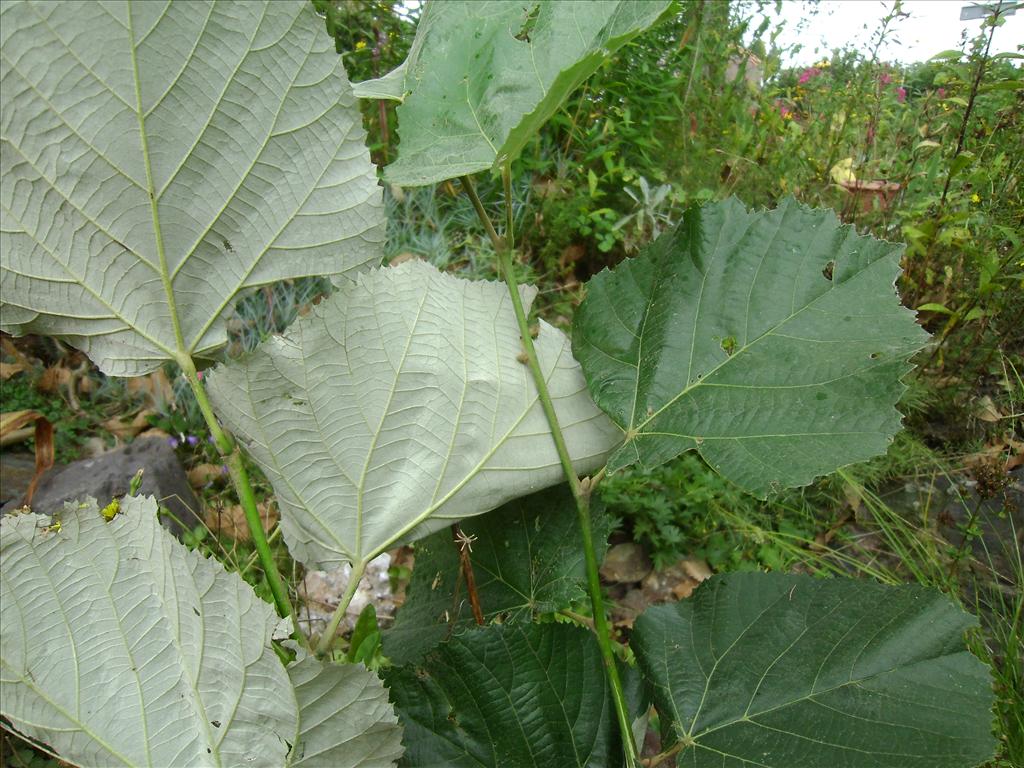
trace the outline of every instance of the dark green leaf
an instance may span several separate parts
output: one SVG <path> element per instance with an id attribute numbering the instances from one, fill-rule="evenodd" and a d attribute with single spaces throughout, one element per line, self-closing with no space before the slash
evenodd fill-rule
<path id="1" fill-rule="evenodd" d="M 375 607 L 373 603 L 368 603 L 360 614 L 350 637 L 349 646 L 346 657 L 349 662 L 359 661 L 358 655 L 360 651 L 360 646 L 369 638 L 376 634 L 379 641 L 379 633 Z"/>
<path id="2" fill-rule="evenodd" d="M 566 485 L 519 498 L 488 514 L 461 521 L 462 534 L 473 538 L 469 554 L 485 621 L 499 619 L 505 623 L 532 619 L 534 614 L 558 610 L 586 597 L 584 560 L 574 501 Z M 416 660 L 451 633 L 460 633 L 475 624 L 467 597 L 467 586 L 460 576 L 459 550 L 447 528 L 417 543 L 415 564 L 406 602 L 399 611 L 394 627 L 384 633 L 384 653 L 397 665 Z M 592 507 L 592 532 L 601 556 L 614 522 L 596 499 Z"/>
<path id="3" fill-rule="evenodd" d="M 515 159 L 527 142 L 572 92 L 612 53 L 657 20 L 668 5 L 667 0 L 556 2 L 549 0 L 450 0 L 426 4 L 408 58 L 399 68 L 381 78 L 354 85 L 356 95 L 365 98 L 386 98 L 404 101 L 398 109 L 401 141 L 399 158 L 385 170 L 385 178 L 392 183 L 410 186 L 429 184 L 487 169 L 506 158 Z"/>
<path id="4" fill-rule="evenodd" d="M 648 609 L 636 622 L 631 644 L 671 741 L 686 744 L 677 764 L 682 768 L 742 768 L 820 768 L 824 766 L 867 768 L 968 768 L 992 756 L 995 742 L 990 734 L 992 696 L 987 668 L 964 649 L 964 632 L 974 621 L 936 591 L 916 586 L 889 587 L 871 583 L 775 574 L 733 574 L 708 580 L 689 601 Z"/>
<path id="5" fill-rule="evenodd" d="M 588 631 L 567 625 L 540 625 L 492 626 L 464 634 L 430 652 L 420 664 L 395 669 L 386 678 L 403 728 L 407 751 L 401 765 L 423 767 L 493 766 L 497 768 L 566 768 L 570 766 L 606 767 L 619 765 L 620 748 L 614 712 L 597 643 Z"/>
<path id="6" fill-rule="evenodd" d="M 909 370 L 907 359 L 928 337 L 914 322 L 914 314 L 901 306 L 893 288 L 901 246 L 858 235 L 828 211 L 810 210 L 788 199 L 775 211 L 750 213 L 735 199 L 691 210 L 675 229 L 665 234 L 640 255 L 594 277 L 576 317 L 572 344 L 595 400 L 626 433 L 626 442 L 608 460 L 611 471 L 635 462 L 653 467 L 687 450 L 697 450 L 719 473 L 760 496 L 775 488 L 806 484 L 817 476 L 883 452 L 901 423 L 894 406 L 904 389 L 899 378 Z"/>

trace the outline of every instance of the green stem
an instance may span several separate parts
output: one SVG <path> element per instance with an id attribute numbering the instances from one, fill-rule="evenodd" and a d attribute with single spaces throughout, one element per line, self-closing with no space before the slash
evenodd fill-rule
<path id="1" fill-rule="evenodd" d="M 291 617 L 296 640 L 306 645 L 305 637 L 299 626 L 297 616 L 290 602 L 287 591 L 277 567 L 263 528 L 256 500 L 240 450 L 230 434 L 224 431 L 217 420 L 191 357 L 183 355 L 178 361 L 197 401 L 198 406 L 209 428 L 215 444 L 228 469 L 247 522 L 257 554 L 271 590 L 278 613 L 283 617 Z"/>
<path id="2" fill-rule="evenodd" d="M 496 233 L 469 177 L 463 176 L 460 180 L 497 252 L 501 272 L 507 285 L 525 353 L 562 467 L 576 503 L 585 557 L 589 593 L 594 617 L 595 633 L 604 663 L 620 729 L 626 768 L 636 768 L 638 760 L 627 704 L 617 665 L 601 591 L 598 562 L 592 536 L 590 516 L 590 497 L 594 485 L 589 478 L 582 483 L 574 469 L 538 358 L 512 266 L 511 256 L 514 245 L 512 226 L 512 204 L 510 170 L 507 163 L 503 169 L 506 210 L 506 236 L 503 240 Z"/>
<path id="3" fill-rule="evenodd" d="M 254 551 L 247 559 L 243 567 L 240 569 L 239 574 L 244 578 L 248 572 L 259 559 L 259 555 L 257 551 Z M 267 538 L 268 544 L 272 544 L 281 536 L 281 530 L 280 526 L 276 526 Z"/>
<path id="4" fill-rule="evenodd" d="M 352 566 L 348 582 L 344 593 L 315 649 L 315 654 L 318 658 L 322 658 L 328 652 L 343 618 L 361 580 L 366 563 L 352 564 Z"/>

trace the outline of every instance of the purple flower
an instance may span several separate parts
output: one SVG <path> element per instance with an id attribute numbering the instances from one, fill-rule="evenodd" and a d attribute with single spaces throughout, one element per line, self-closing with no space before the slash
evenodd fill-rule
<path id="1" fill-rule="evenodd" d="M 168 445 L 173 448 L 177 448 L 180 444 L 178 439 L 174 437 L 170 437 L 166 439 Z"/>
<path id="2" fill-rule="evenodd" d="M 196 446 L 199 442 L 199 438 L 197 436 L 189 434 L 186 438 L 186 442 L 192 447 Z"/>
<path id="3" fill-rule="evenodd" d="M 896 96 L 899 103 L 904 103 L 906 99 L 906 95 L 907 93 L 905 87 L 896 87 Z"/>

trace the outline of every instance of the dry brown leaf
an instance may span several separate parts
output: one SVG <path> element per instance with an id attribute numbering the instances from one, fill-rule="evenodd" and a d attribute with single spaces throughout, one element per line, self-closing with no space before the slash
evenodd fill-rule
<path id="1" fill-rule="evenodd" d="M 130 394 L 143 396 L 146 406 L 152 408 L 161 408 L 173 403 L 174 397 L 172 384 L 161 368 L 145 376 L 130 378 L 126 380 L 126 391 Z"/>
<path id="2" fill-rule="evenodd" d="M 0 413 L 0 446 L 13 444 L 32 436 L 34 429 L 25 427 L 32 424 L 38 419 L 44 418 L 43 414 L 33 410 L 21 410 L 9 412 Z"/>
<path id="3" fill-rule="evenodd" d="M 44 417 L 40 416 L 35 423 L 35 473 L 25 494 L 24 503 L 30 505 L 37 485 L 43 474 L 53 466 L 55 457 L 53 425 Z"/>
<path id="4" fill-rule="evenodd" d="M 11 444 L 32 436 L 35 438 L 35 473 L 26 492 L 24 503 L 29 504 L 39 479 L 54 463 L 53 426 L 44 415 L 34 410 L 22 410 L 0 414 L 0 446 Z M 34 427 L 28 427 L 32 423 Z"/>
<path id="5" fill-rule="evenodd" d="M 19 360 L 13 363 L 0 362 L 0 380 L 6 381 L 17 373 L 29 370 L 28 364 Z"/>
<path id="6" fill-rule="evenodd" d="M 690 597 L 699 582 L 692 581 L 682 581 L 672 587 L 672 594 L 678 599 L 684 599 Z"/>
<path id="7" fill-rule="evenodd" d="M 683 570 L 693 579 L 699 583 L 709 578 L 713 575 L 710 567 L 704 559 L 692 558 L 686 558 L 679 563 Z"/>
<path id="8" fill-rule="evenodd" d="M 250 541 L 251 537 L 244 511 L 240 504 L 211 508 L 207 508 L 204 514 L 204 522 L 212 531 L 224 534 L 240 542 Z M 271 501 L 264 501 L 257 504 L 264 531 L 269 532 L 278 521 L 278 512 L 275 504 Z"/>
<path id="9" fill-rule="evenodd" d="M 420 259 L 420 257 L 413 253 L 409 252 L 402 252 L 394 257 L 389 261 L 388 266 L 394 267 L 406 262 Z"/>
<path id="10" fill-rule="evenodd" d="M 41 392 L 45 394 L 58 394 L 62 387 L 66 389 L 72 385 L 74 380 L 74 372 L 70 369 L 59 363 L 46 368 L 36 383 L 36 388 Z"/>
<path id="11" fill-rule="evenodd" d="M 148 409 L 144 409 L 137 414 L 131 421 L 127 422 L 123 421 L 120 417 L 114 417 L 103 422 L 101 426 L 112 434 L 121 439 L 135 436 L 147 429 L 149 425 L 148 417 L 154 415 L 154 411 Z"/>
<path id="12" fill-rule="evenodd" d="M 208 463 L 202 463 L 188 470 L 187 474 L 189 482 L 194 488 L 200 488 L 212 482 L 227 477 L 223 465 Z"/>
<path id="13" fill-rule="evenodd" d="M 165 431 L 154 427 L 141 432 L 138 436 L 140 438 L 152 438 L 167 439 L 171 437 L 171 435 Z"/>
<path id="14" fill-rule="evenodd" d="M 975 407 L 975 415 L 981 420 L 990 423 L 995 423 L 1001 420 L 1005 417 L 996 406 L 991 397 L 986 395 L 978 400 Z"/>
<path id="15" fill-rule="evenodd" d="M 685 558 L 663 570 L 651 572 L 642 582 L 642 589 L 645 600 L 650 604 L 688 598 L 697 586 L 713 574 L 705 560 L 696 558 Z"/>
<path id="16" fill-rule="evenodd" d="M 995 439 L 985 446 L 982 450 L 964 457 L 964 464 L 970 466 L 1006 455 L 1004 470 L 1008 473 L 1020 466 L 1024 465 L 1024 442 L 1017 440 L 1012 431 L 1008 431 L 1000 438 Z"/>

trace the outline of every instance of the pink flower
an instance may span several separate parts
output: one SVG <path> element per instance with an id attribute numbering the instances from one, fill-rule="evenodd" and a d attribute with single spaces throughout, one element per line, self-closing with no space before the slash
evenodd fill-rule
<path id="1" fill-rule="evenodd" d="M 798 79 L 798 84 L 805 84 L 815 77 L 819 76 L 821 74 L 821 70 L 816 67 L 809 67 L 803 71 Z"/>
<path id="2" fill-rule="evenodd" d="M 937 96 L 941 99 L 946 97 L 946 92 L 945 88 L 941 87 L 939 88 L 938 88 L 936 92 Z"/>
<path id="3" fill-rule="evenodd" d="M 892 78 L 890 74 L 886 72 L 880 75 L 879 81 L 882 86 L 887 85 L 892 82 Z"/>
<path id="4" fill-rule="evenodd" d="M 906 99 L 906 89 L 903 87 L 896 87 L 896 96 L 899 103 L 904 103 Z"/>

